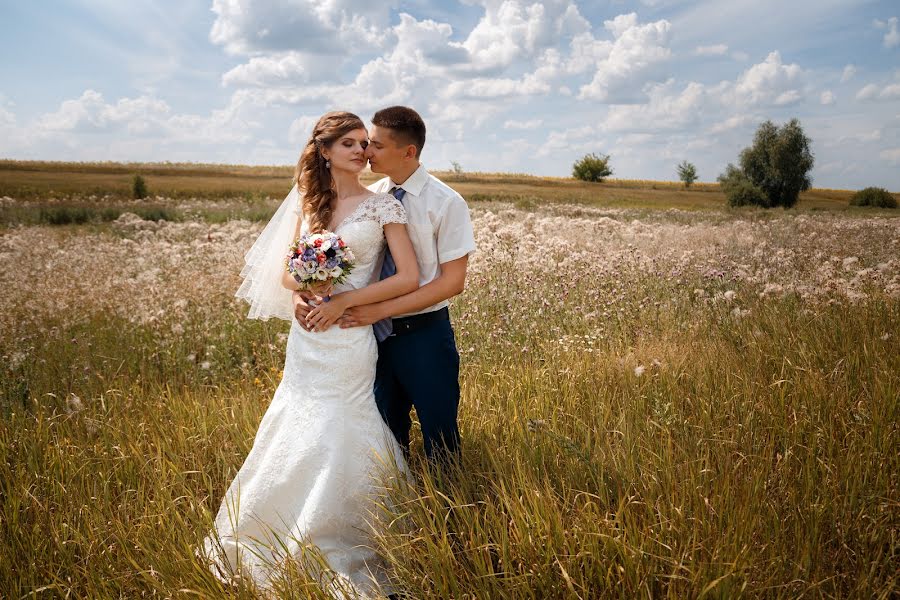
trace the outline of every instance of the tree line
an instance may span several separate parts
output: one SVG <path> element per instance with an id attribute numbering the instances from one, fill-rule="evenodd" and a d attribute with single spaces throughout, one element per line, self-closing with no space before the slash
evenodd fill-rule
<path id="1" fill-rule="evenodd" d="M 751 145 L 740 152 L 737 165 L 729 163 L 723 173 L 717 178 L 730 206 L 750 206 L 791 208 L 797 203 L 800 193 L 811 188 L 812 182 L 810 175 L 814 162 L 810 139 L 804 132 L 799 120 L 795 118 L 780 127 L 770 120 L 763 122 L 756 131 Z M 590 153 L 576 161 L 573 166 L 573 177 L 584 181 L 601 182 L 613 173 L 609 155 Z M 850 205 L 896 208 L 897 202 L 893 195 L 881 188 L 870 187 L 859 191 L 851 198 Z M 698 178 L 696 166 L 684 159 L 676 168 L 679 179 L 688 189 Z"/>

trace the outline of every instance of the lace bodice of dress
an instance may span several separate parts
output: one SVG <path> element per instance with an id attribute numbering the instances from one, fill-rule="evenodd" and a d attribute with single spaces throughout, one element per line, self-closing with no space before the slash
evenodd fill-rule
<path id="1" fill-rule="evenodd" d="M 357 289 L 368 285 L 372 279 L 375 268 L 380 267 L 382 254 L 385 247 L 383 228 L 386 223 L 407 223 L 406 212 L 400 201 L 390 194 L 378 193 L 365 198 L 333 231 L 343 239 L 355 256 L 356 262 L 353 270 L 339 289 Z M 308 224 L 304 218 L 300 233 L 308 233 Z M 294 211 L 302 216 L 299 206 Z"/>

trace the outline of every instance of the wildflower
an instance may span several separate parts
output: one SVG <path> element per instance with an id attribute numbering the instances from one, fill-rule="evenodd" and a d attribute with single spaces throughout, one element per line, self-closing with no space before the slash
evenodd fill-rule
<path id="1" fill-rule="evenodd" d="M 732 290 L 729 290 L 724 293 L 724 297 L 726 301 L 731 302 L 735 300 L 736 296 L 736 292 Z"/>
<path id="2" fill-rule="evenodd" d="M 74 393 L 70 392 L 66 400 L 66 409 L 67 413 L 72 414 L 79 411 L 83 410 L 84 406 L 79 396 Z"/>
<path id="3" fill-rule="evenodd" d="M 200 365 L 201 369 L 205 370 L 209 370 L 211 366 L 211 365 L 210 361 L 203 361 Z"/>
<path id="4" fill-rule="evenodd" d="M 641 377 L 646 370 L 646 367 L 643 365 L 639 365 L 634 368 L 634 375 L 637 377 Z"/>

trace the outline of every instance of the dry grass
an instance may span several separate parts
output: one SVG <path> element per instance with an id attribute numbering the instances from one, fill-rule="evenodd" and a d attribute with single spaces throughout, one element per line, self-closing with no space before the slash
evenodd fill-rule
<path id="1" fill-rule="evenodd" d="M 282 198 L 290 185 L 293 166 L 263 166 L 139 163 L 60 163 L 13 161 L 0 161 L 0 195 L 23 201 L 43 201 L 54 196 L 68 201 L 93 196 L 107 201 L 131 198 L 131 176 L 136 173 L 142 174 L 152 195 L 170 198 Z M 688 191 L 678 182 L 623 180 L 612 179 L 600 184 L 586 183 L 567 178 L 539 177 L 517 174 L 468 173 L 461 175 L 445 172 L 435 172 L 473 203 L 485 200 L 513 201 L 524 207 L 547 202 L 588 204 L 598 206 L 658 208 L 712 209 L 725 207 L 725 199 L 716 183 L 695 183 Z M 853 191 L 814 189 L 801 195 L 799 209 L 846 209 Z M 367 172 L 363 181 L 372 182 L 379 177 Z"/>
<path id="2" fill-rule="evenodd" d="M 550 202 L 484 200 L 472 204 L 478 244 L 467 290 L 451 307 L 462 363 L 463 469 L 439 481 L 422 467 L 419 439 L 412 465 L 420 477 L 413 488 L 396 490 L 395 524 L 380 531 L 377 541 L 399 589 L 416 598 L 772 597 L 892 598 L 900 585 L 900 428 L 900 220 L 858 211 L 709 211 L 564 204 L 562 195 Z M 182 200 L 183 221 L 147 221 L 127 216 L 112 222 L 65 226 L 24 226 L 0 230 L 0 535 L 0 597 L 257 597 L 248 586 L 224 590 L 192 554 L 245 454 L 281 374 L 287 323 L 247 321 L 245 307 L 232 299 L 243 254 L 262 226 L 253 220 L 199 220 L 232 204 L 223 199 Z M 318 594 L 300 573 L 278 596 L 299 599 Z M 552 182 L 530 186 L 569 190 Z"/>

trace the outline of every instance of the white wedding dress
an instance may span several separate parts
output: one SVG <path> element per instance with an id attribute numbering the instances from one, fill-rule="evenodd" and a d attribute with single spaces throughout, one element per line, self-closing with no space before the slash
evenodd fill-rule
<path id="1" fill-rule="evenodd" d="M 379 414 L 373 394 L 377 349 L 372 327 L 341 328 L 333 326 L 324 332 L 306 332 L 292 318 L 282 379 L 261 422 L 250 451 L 227 492 L 215 520 L 215 531 L 204 541 L 203 550 L 214 572 L 249 576 L 262 588 L 267 590 L 272 567 L 286 556 L 300 557 L 306 544 L 315 545 L 339 581 L 322 583 L 334 595 L 341 596 L 337 589 L 344 585 L 363 598 L 382 596 L 378 557 L 370 547 L 370 518 L 387 474 L 407 473 L 400 447 Z M 362 287 L 377 279 L 385 244 L 383 224 L 407 221 L 403 206 L 390 194 L 376 194 L 365 199 L 335 230 L 353 251 L 357 263 L 348 278 L 334 292 Z M 285 240 L 284 253 L 291 240 Z"/>

